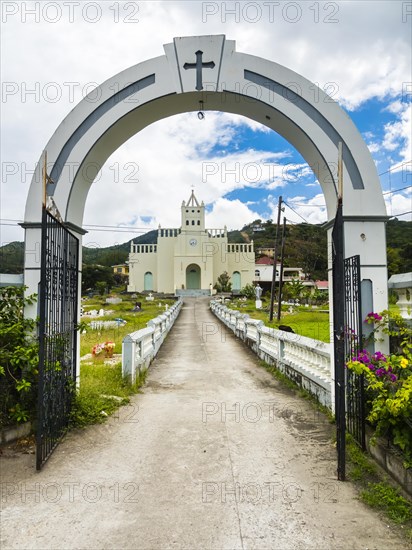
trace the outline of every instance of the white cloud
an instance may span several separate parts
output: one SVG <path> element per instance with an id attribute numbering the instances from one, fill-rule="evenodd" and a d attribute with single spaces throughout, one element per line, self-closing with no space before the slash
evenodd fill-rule
<path id="1" fill-rule="evenodd" d="M 412 158 L 412 136 L 411 132 L 412 126 L 412 104 L 403 104 L 403 108 L 397 111 L 399 120 L 385 125 L 385 133 L 382 146 L 389 151 L 393 151 L 399 149 L 399 155 L 401 159 L 401 162 L 410 162 Z M 398 170 L 402 168 L 399 166 Z"/>
<path id="2" fill-rule="evenodd" d="M 303 196 L 296 196 L 289 198 L 285 198 L 286 205 L 285 206 L 284 216 L 290 221 L 294 223 L 301 223 L 305 221 L 311 224 L 317 224 L 327 222 L 327 216 L 324 195 L 320 193 L 309 199 Z M 277 203 L 272 201 L 269 205 L 271 209 L 271 217 L 276 220 L 277 212 Z"/>
<path id="3" fill-rule="evenodd" d="M 407 213 L 399 218 L 404 221 L 412 221 L 412 190 L 410 189 L 405 192 L 401 193 L 396 193 L 389 195 L 385 195 L 385 200 L 387 211 L 389 216 L 398 216 Z"/>
<path id="4" fill-rule="evenodd" d="M 231 191 L 245 187 L 273 187 L 286 184 L 286 179 L 282 180 L 283 160 L 289 156 L 289 152 L 258 151 L 253 149 L 229 152 L 223 156 L 214 153 L 215 146 L 231 146 L 230 139 L 234 140 L 238 129 L 250 127 L 247 119 L 219 113 L 207 113 L 205 120 L 199 121 L 194 112 L 172 117 L 147 127 L 116 151 L 106 162 L 99 180 L 93 184 L 87 200 L 84 220 L 85 224 L 115 225 L 120 223 L 149 228 L 157 227 L 159 223 L 165 227 L 178 227 L 180 223 L 180 207 L 182 200 L 187 200 L 194 184 L 196 196 L 207 204 L 214 204 L 212 211 L 214 223 L 220 226 L 227 225 L 237 218 L 232 214 L 237 206 L 242 217 L 247 220 L 251 212 L 246 206 L 242 210 L 240 201 L 215 202 Z M 142 216 L 152 216 L 150 224 L 140 222 Z M 109 240 L 109 235 L 100 235 L 100 240 Z M 260 216 L 253 212 L 255 218 Z M 120 233 L 119 238 L 125 238 Z"/>
<path id="5" fill-rule="evenodd" d="M 405 105 L 399 99 L 392 102 L 384 108 L 384 111 L 391 112 L 389 113 L 397 114 L 401 113 L 404 109 Z"/>
<path id="6" fill-rule="evenodd" d="M 241 229 L 245 225 L 261 217 L 258 213 L 252 210 L 245 204 L 238 200 L 230 200 L 223 198 L 219 198 L 214 202 L 212 210 L 206 215 L 206 225 L 210 228 L 223 228 L 223 225 L 226 225 L 229 230 Z"/>
<path id="7" fill-rule="evenodd" d="M 31 2 L 13 3 L 18 11 L 2 23 L 2 68 L 3 92 L 1 137 L 3 166 L 18 166 L 18 173 L 11 177 L 3 174 L 1 196 L 3 218 L 22 219 L 30 178 L 24 171 L 33 169 L 44 146 L 61 121 L 84 95 L 90 83 L 99 83 L 132 65 L 163 54 L 163 44 L 171 42 L 173 37 L 201 34 L 225 34 L 228 40 L 236 40 L 238 51 L 270 59 L 303 75 L 330 93 L 350 110 L 375 97 L 388 101 L 388 110 L 400 118 L 385 129 L 385 143 L 394 154 L 401 148 L 400 159 L 409 160 L 411 111 L 401 109 L 398 100 L 410 72 L 410 41 L 408 21 L 402 19 L 403 1 L 320 2 L 312 2 L 281 4 L 264 2 L 250 3 L 259 6 L 262 14 L 253 22 L 253 11 L 246 3 L 234 2 L 239 14 L 224 14 L 225 2 L 209 3 L 217 8 L 217 12 L 206 17 L 204 2 L 99 2 L 102 17 L 94 23 L 87 22 L 95 16 L 92 9 L 84 14 L 84 3 L 74 7 L 74 22 L 69 21 L 68 3 L 61 3 L 62 15 L 58 21 L 48 23 L 47 18 L 53 18 L 52 3 Z M 220 118 L 208 113 L 201 124 L 193 113 L 177 121 L 168 118 L 160 132 L 149 128 L 113 154 L 100 181 L 94 184 L 87 203 L 85 222 L 112 225 L 141 216 L 150 216 L 166 225 L 177 226 L 180 201 L 188 196 L 193 182 L 206 202 L 213 203 L 226 193 L 245 184 L 229 176 L 200 184 L 202 173 L 201 154 L 213 159 L 213 145 L 226 147 L 227 156 L 215 162 L 283 164 L 286 160 L 286 150 L 278 156 L 251 143 L 250 151 L 236 154 L 236 136 L 243 123 L 254 131 L 263 130 L 258 123 L 230 114 Z M 117 161 L 122 168 L 122 181 L 131 171 L 124 168 L 127 162 L 139 165 L 138 182 L 113 182 L 114 173 L 109 169 Z M 285 185 L 281 167 L 277 167 L 272 180 L 264 178 L 251 184 L 274 188 Z M 14 239 L 20 229 L 2 226 L 3 241 Z M 23 5 L 40 10 L 38 23 L 29 14 L 23 22 Z M 371 140 L 371 150 L 376 151 L 376 140 Z M 52 94 L 56 91 L 61 94 L 55 102 Z"/>
<path id="8" fill-rule="evenodd" d="M 381 146 L 379 143 L 375 142 L 371 142 L 367 143 L 368 148 L 371 154 L 376 153 L 377 153 L 381 150 Z"/>

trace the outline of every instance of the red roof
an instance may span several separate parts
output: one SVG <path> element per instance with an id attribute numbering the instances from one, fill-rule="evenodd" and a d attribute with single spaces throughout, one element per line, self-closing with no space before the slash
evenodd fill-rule
<path id="1" fill-rule="evenodd" d="M 315 281 L 315 284 L 317 288 L 321 290 L 330 288 L 329 287 L 329 282 L 327 281 Z"/>
<path id="2" fill-rule="evenodd" d="M 254 262 L 259 265 L 273 265 L 274 261 L 273 259 L 268 257 L 269 256 L 264 256 L 260 258 Z"/>

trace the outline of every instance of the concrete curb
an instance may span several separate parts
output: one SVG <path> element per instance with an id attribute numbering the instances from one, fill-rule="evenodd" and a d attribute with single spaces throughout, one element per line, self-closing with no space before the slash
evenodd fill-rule
<path id="1" fill-rule="evenodd" d="M 372 433 L 366 433 L 366 443 L 367 451 L 380 466 L 396 481 L 409 496 L 412 496 L 412 468 L 404 468 L 402 458 L 396 454 L 394 450 L 386 444 L 382 438 L 378 439 L 375 445 L 371 445 Z"/>
<path id="2" fill-rule="evenodd" d="M 31 433 L 32 429 L 32 423 L 30 422 L 23 423 L 25 424 L 16 425 L 5 428 L 0 431 L 0 444 L 6 444 L 14 441 L 22 437 L 26 437 Z"/>

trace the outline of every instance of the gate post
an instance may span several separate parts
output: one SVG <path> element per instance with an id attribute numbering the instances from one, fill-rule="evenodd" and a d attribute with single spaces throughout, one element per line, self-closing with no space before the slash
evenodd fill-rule
<path id="1" fill-rule="evenodd" d="M 345 370 L 344 372 L 345 358 L 344 337 L 345 327 L 344 262 L 344 240 L 342 206 L 342 199 L 339 198 L 335 221 L 332 233 L 332 260 L 333 268 L 332 272 L 333 284 L 333 320 L 334 364 L 335 411 L 337 432 L 337 445 L 338 463 L 337 470 L 338 480 L 345 481 L 346 459 L 346 422 L 345 399 Z"/>

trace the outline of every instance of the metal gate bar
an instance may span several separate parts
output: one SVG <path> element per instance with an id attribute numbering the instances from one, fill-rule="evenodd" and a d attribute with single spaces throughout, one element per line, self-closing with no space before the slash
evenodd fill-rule
<path id="1" fill-rule="evenodd" d="M 41 266 L 41 278 L 39 296 L 40 311 L 39 334 L 39 372 L 36 447 L 36 469 L 39 471 L 64 434 L 68 426 L 76 377 L 77 338 L 76 331 L 77 316 L 79 240 L 43 207 L 42 219 Z"/>
<path id="2" fill-rule="evenodd" d="M 345 336 L 344 340 L 345 354 L 345 360 L 348 360 L 358 355 L 362 348 L 363 337 L 362 330 L 361 293 L 360 264 L 360 256 L 356 255 L 344 260 L 345 294 Z M 346 418 L 348 430 L 354 437 L 364 451 L 366 447 L 365 440 L 365 410 L 364 375 L 358 375 L 347 369 L 346 370 L 346 406 L 347 414 Z"/>

